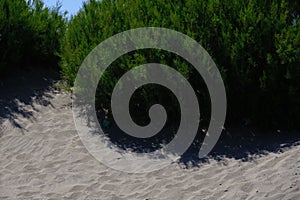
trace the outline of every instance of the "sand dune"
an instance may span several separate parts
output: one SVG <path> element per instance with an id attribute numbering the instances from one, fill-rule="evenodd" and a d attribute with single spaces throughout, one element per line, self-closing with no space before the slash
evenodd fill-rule
<path id="1" fill-rule="evenodd" d="M 271 152 L 250 161 L 232 158 L 224 158 L 218 161 L 212 158 L 196 167 L 186 168 L 181 164 L 175 163 L 169 167 L 158 171 L 144 174 L 128 174 L 112 170 L 95 160 L 86 150 L 76 132 L 72 116 L 70 94 L 52 89 L 48 89 L 38 97 L 32 95 L 30 103 L 20 100 L 14 102 L 18 109 L 11 110 L 12 113 L 8 113 L 7 108 L 2 107 L 2 111 L 0 130 L 0 199 L 100 199 L 129 200 L 133 199 L 146 200 L 163 199 L 170 200 L 229 199 L 300 199 L 300 147 L 299 142 L 290 147 L 283 148 L 277 153 Z M 1 106 L 11 105 L 6 99 L 1 102 Z M 11 98 L 15 97 L 11 95 L 4 98 Z M 5 94 L 3 89 L 0 94 Z"/>

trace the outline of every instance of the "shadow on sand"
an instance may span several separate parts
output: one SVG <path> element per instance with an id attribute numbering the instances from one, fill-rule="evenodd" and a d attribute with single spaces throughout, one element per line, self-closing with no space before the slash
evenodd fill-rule
<path id="1" fill-rule="evenodd" d="M 225 158 L 230 158 L 242 161 L 243 162 L 248 162 L 255 161 L 255 159 L 267 154 L 272 153 L 281 153 L 290 148 L 300 145 L 300 131 L 291 131 L 287 132 L 275 131 L 263 131 L 253 130 L 250 128 L 240 126 L 238 127 L 232 128 L 223 131 L 217 143 L 213 149 L 210 153 L 207 158 L 199 159 L 197 154 L 201 145 L 201 142 L 194 142 L 193 146 L 183 155 L 180 161 L 187 167 L 198 166 L 203 163 L 209 162 L 209 158 L 219 161 L 221 161 Z"/>
<path id="2" fill-rule="evenodd" d="M 201 146 L 201 141 L 203 141 L 203 133 L 199 133 L 193 144 L 180 159 L 179 163 L 186 167 L 195 167 L 199 166 L 203 163 L 209 162 L 208 158 L 220 161 L 224 158 L 231 158 L 243 161 L 253 161 L 258 157 L 262 156 L 269 153 L 278 153 L 294 146 L 300 145 L 300 131 L 288 132 L 281 132 L 277 131 L 268 133 L 256 131 L 241 126 L 223 131 L 223 132 L 218 142 L 206 159 L 198 159 L 198 153 Z M 52 96 L 50 91 L 53 90 L 53 83 L 59 80 L 59 75 L 52 71 L 42 71 L 22 72 L 22 71 L 14 73 L 14 75 L 0 80 L 0 124 L 7 118 L 17 128 L 24 129 L 17 120 L 18 116 L 22 116 L 34 120 L 33 112 L 38 110 L 33 106 L 36 104 L 54 107 L 51 103 Z M 120 130 L 117 126 L 113 124 L 106 134 L 112 143 L 120 148 L 137 152 L 148 152 L 160 148 L 162 144 L 166 144 L 171 141 L 174 136 L 178 126 L 173 126 L 168 123 L 163 131 L 153 138 L 147 139 L 139 139 L 131 137 Z M 98 121 L 101 123 L 101 116 Z"/>
<path id="3" fill-rule="evenodd" d="M 58 80 L 59 76 L 56 72 L 48 70 L 34 70 L 27 69 L 26 71 L 18 70 L 11 74 L 5 77 L 0 79 L 0 126 L 5 119 L 9 120 L 13 126 L 21 129 L 22 130 L 26 129 L 18 122 L 17 117 L 21 115 L 23 117 L 30 119 L 34 119 L 33 112 L 38 110 L 34 106 L 33 102 L 38 105 L 48 106 L 52 106 L 51 102 L 52 96 L 48 93 L 52 88 L 53 84 Z"/>
<path id="4" fill-rule="evenodd" d="M 231 158 L 245 162 L 249 162 L 253 161 L 257 158 L 270 153 L 279 153 L 283 152 L 289 148 L 300 145 L 300 131 L 280 132 L 282 131 L 267 132 L 251 130 L 252 129 L 242 126 L 232 128 L 223 131 L 216 145 L 206 158 L 199 159 L 198 154 L 204 137 L 204 133 L 198 133 L 193 143 L 187 151 L 180 158 L 179 163 L 186 168 L 198 167 L 205 163 L 210 162 L 211 159 L 221 162 L 224 158 Z M 157 135 L 149 139 L 140 139 L 134 138 L 121 131 L 113 121 L 112 127 L 106 130 L 106 135 L 114 145 L 124 150 L 128 150 L 139 153 L 142 152 L 151 152 L 160 148 L 162 144 L 165 144 L 171 141 L 175 134 L 169 134 L 172 132 L 176 132 L 177 127 L 169 124 Z M 102 118 L 98 120 L 101 122 Z"/>

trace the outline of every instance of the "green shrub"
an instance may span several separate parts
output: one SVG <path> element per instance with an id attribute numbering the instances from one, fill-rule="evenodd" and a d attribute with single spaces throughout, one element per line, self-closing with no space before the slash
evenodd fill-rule
<path id="1" fill-rule="evenodd" d="M 270 128 L 299 128 L 300 113 L 299 68 L 299 45 L 300 41 L 299 4 L 294 1 L 276 0 L 268 1 L 254 0 L 250 1 L 236 0 L 215 0 L 203 1 L 191 0 L 183 1 L 177 0 L 173 1 L 157 0 L 150 1 L 108 0 L 99 1 L 89 0 L 83 7 L 76 16 L 71 19 L 62 46 L 62 50 L 60 55 L 62 60 L 61 65 L 64 76 L 72 86 L 80 65 L 91 50 L 101 42 L 117 33 L 133 28 L 154 26 L 168 28 L 182 32 L 193 38 L 203 46 L 213 58 L 222 74 L 226 86 L 228 101 L 228 124 L 240 123 L 241 119 L 250 119 L 254 125 Z M 101 89 L 96 95 L 102 101 L 97 103 L 100 108 L 109 108 L 110 96 L 114 84 L 120 76 L 128 70 L 138 65 L 154 61 L 172 66 L 184 73 L 195 89 L 201 91 L 206 91 L 202 81 L 189 64 L 174 55 L 159 51 L 138 51 L 121 57 L 113 64 L 100 81 Z M 140 96 L 147 102 L 153 102 L 147 100 L 156 98 L 150 93 L 145 92 Z M 204 98 L 208 98 L 208 94 L 198 94 Z M 208 102 L 206 107 L 210 107 Z"/>
<path id="2" fill-rule="evenodd" d="M 59 58 L 56 54 L 60 47 L 60 41 L 64 35 L 66 27 L 66 20 L 63 14 L 61 14 L 58 7 L 52 9 L 46 8 L 41 0 L 26 1 L 24 0 L 1 0 L 0 3 L 0 60 L 0 74 L 8 70 L 12 71 L 16 68 L 22 68 L 26 66 L 37 67 L 41 67 L 45 65 L 53 67 L 58 65 Z"/>

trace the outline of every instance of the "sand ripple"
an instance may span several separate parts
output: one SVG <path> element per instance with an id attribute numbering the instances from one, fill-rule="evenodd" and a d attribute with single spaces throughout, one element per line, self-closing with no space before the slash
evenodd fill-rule
<path id="1" fill-rule="evenodd" d="M 225 158 L 220 162 L 212 160 L 196 168 L 184 169 L 178 164 L 174 164 L 166 169 L 146 174 L 135 174 L 131 175 L 111 170 L 97 161 L 90 155 L 82 144 L 75 130 L 70 104 L 70 95 L 66 93 L 49 92 L 51 99 L 51 105 L 44 105 L 36 104 L 31 112 L 33 117 L 18 116 L 16 120 L 23 128 L 15 127 L 5 119 L 0 127 L 1 134 L 0 141 L 0 199 L 86 199 L 117 200 L 146 199 L 150 200 L 157 199 L 175 200 L 224 199 L 300 199 L 300 146 L 295 146 L 280 153 L 271 153 L 251 161 L 243 162 L 239 160 Z"/>

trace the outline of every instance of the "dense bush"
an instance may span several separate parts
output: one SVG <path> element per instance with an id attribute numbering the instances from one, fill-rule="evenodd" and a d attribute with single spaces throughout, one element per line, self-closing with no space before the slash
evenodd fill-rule
<path id="1" fill-rule="evenodd" d="M 228 124 L 240 123 L 241 119 L 248 119 L 255 125 L 274 128 L 295 128 L 300 126 L 300 49 L 300 41 L 299 4 L 294 1 L 276 0 L 269 1 L 254 0 L 250 1 L 238 0 L 213 0 L 205 1 L 191 0 L 183 1 L 177 0 L 173 1 L 158 0 L 148 1 L 138 0 L 134 1 L 124 0 L 107 0 L 99 1 L 91 0 L 85 4 L 78 14 L 71 19 L 66 35 L 62 44 L 61 65 L 64 76 L 72 85 L 78 69 L 83 60 L 94 47 L 104 40 L 117 33 L 134 28 L 151 26 L 168 28 L 182 32 L 193 38 L 206 49 L 213 58 L 222 74 L 226 86 L 228 101 Z M 183 72 L 195 88 L 199 87 L 203 89 L 203 85 L 199 77 L 188 63 L 177 57 L 168 53 L 161 57 L 161 51 L 138 51 L 120 58 L 114 63 L 101 80 L 101 90 L 97 95 L 102 98 L 100 108 L 108 108 L 110 95 L 114 84 L 118 78 L 127 70 L 138 65 L 152 61 L 163 63 L 176 67 L 179 71 Z M 140 96 L 145 99 L 150 99 L 154 96 L 149 92 Z"/>
<path id="2" fill-rule="evenodd" d="M 60 13 L 59 6 L 52 9 L 46 8 L 41 0 L 34 0 L 30 1 L 20 0 L 1 0 L 0 5 L 0 75 L 4 73 L 4 71 L 16 69 L 16 67 L 23 68 L 26 66 L 35 67 L 41 67 L 46 65 L 52 67 L 57 65 L 59 58 L 56 53 L 60 48 L 60 41 L 64 35 L 66 26 L 66 19 L 64 18 L 64 14 Z"/>

